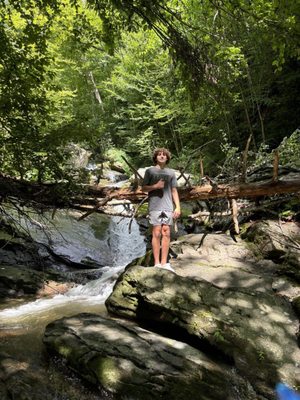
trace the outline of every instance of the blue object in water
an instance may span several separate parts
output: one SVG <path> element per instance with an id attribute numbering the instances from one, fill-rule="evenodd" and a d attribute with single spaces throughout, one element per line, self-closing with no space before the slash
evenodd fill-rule
<path id="1" fill-rule="evenodd" d="M 300 400 L 300 395 L 286 385 L 282 383 L 280 383 L 276 385 L 276 391 L 278 398 L 278 400 Z"/>

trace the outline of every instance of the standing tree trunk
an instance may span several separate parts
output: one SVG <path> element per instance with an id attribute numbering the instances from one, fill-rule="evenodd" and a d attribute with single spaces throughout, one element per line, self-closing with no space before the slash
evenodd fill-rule
<path id="1" fill-rule="evenodd" d="M 92 83 L 94 89 L 94 93 L 96 100 L 100 106 L 103 111 L 103 103 L 100 94 L 99 90 L 95 82 L 94 77 L 92 71 L 90 71 L 89 70 L 88 75 Z"/>

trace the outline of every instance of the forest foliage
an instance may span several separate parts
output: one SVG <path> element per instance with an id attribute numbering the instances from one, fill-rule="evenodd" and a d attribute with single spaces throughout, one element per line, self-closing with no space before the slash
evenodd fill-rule
<path id="1" fill-rule="evenodd" d="M 173 153 L 173 166 L 188 165 L 191 172 L 198 172 L 201 157 L 206 172 L 213 175 L 225 168 L 239 168 L 238 161 L 250 136 L 249 157 L 253 163 L 268 160 L 273 149 L 283 145 L 282 162 L 298 161 L 300 113 L 299 101 L 300 77 L 299 59 L 300 55 L 300 1 L 254 0 L 250 2 L 246 0 L 157 0 L 149 2 L 142 0 L 0 0 L 0 158 L 1 172 L 14 176 L 39 181 L 63 179 L 68 173 L 69 143 L 76 143 L 91 151 L 96 162 L 104 160 L 107 154 L 125 154 L 136 166 L 149 165 L 151 150 L 158 145 L 168 147 Z"/>

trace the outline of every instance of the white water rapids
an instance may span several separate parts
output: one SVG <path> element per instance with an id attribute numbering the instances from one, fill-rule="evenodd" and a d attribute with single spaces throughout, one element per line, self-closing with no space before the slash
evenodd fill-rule
<path id="1" fill-rule="evenodd" d="M 7 326 L 11 324 L 19 327 L 28 323 L 32 324 L 32 318 L 39 324 L 45 317 L 48 319 L 50 314 L 64 315 L 64 309 L 74 309 L 75 313 L 77 308 L 79 312 L 84 312 L 86 308 L 89 312 L 96 306 L 102 305 L 111 292 L 116 278 L 118 275 L 124 268 L 123 266 L 119 267 L 104 267 L 103 270 L 105 270 L 101 278 L 91 281 L 84 285 L 79 285 L 71 289 L 66 294 L 58 294 L 51 298 L 43 298 L 11 308 L 11 307 L 3 309 L 0 313 L 0 328 L 3 323 Z M 46 316 L 42 315 L 46 312 Z"/>

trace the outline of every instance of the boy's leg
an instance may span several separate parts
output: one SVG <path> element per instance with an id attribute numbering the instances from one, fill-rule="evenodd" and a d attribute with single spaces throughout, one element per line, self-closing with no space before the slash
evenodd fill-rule
<path id="1" fill-rule="evenodd" d="M 167 263 L 167 259 L 169 251 L 170 239 L 170 226 L 168 225 L 162 225 L 161 233 L 162 233 L 161 260 L 161 264 L 163 265 Z"/>
<path id="2" fill-rule="evenodd" d="M 162 227 L 159 225 L 157 225 L 152 227 L 152 247 L 154 259 L 154 263 L 155 265 L 160 264 L 160 247 L 161 235 Z"/>

